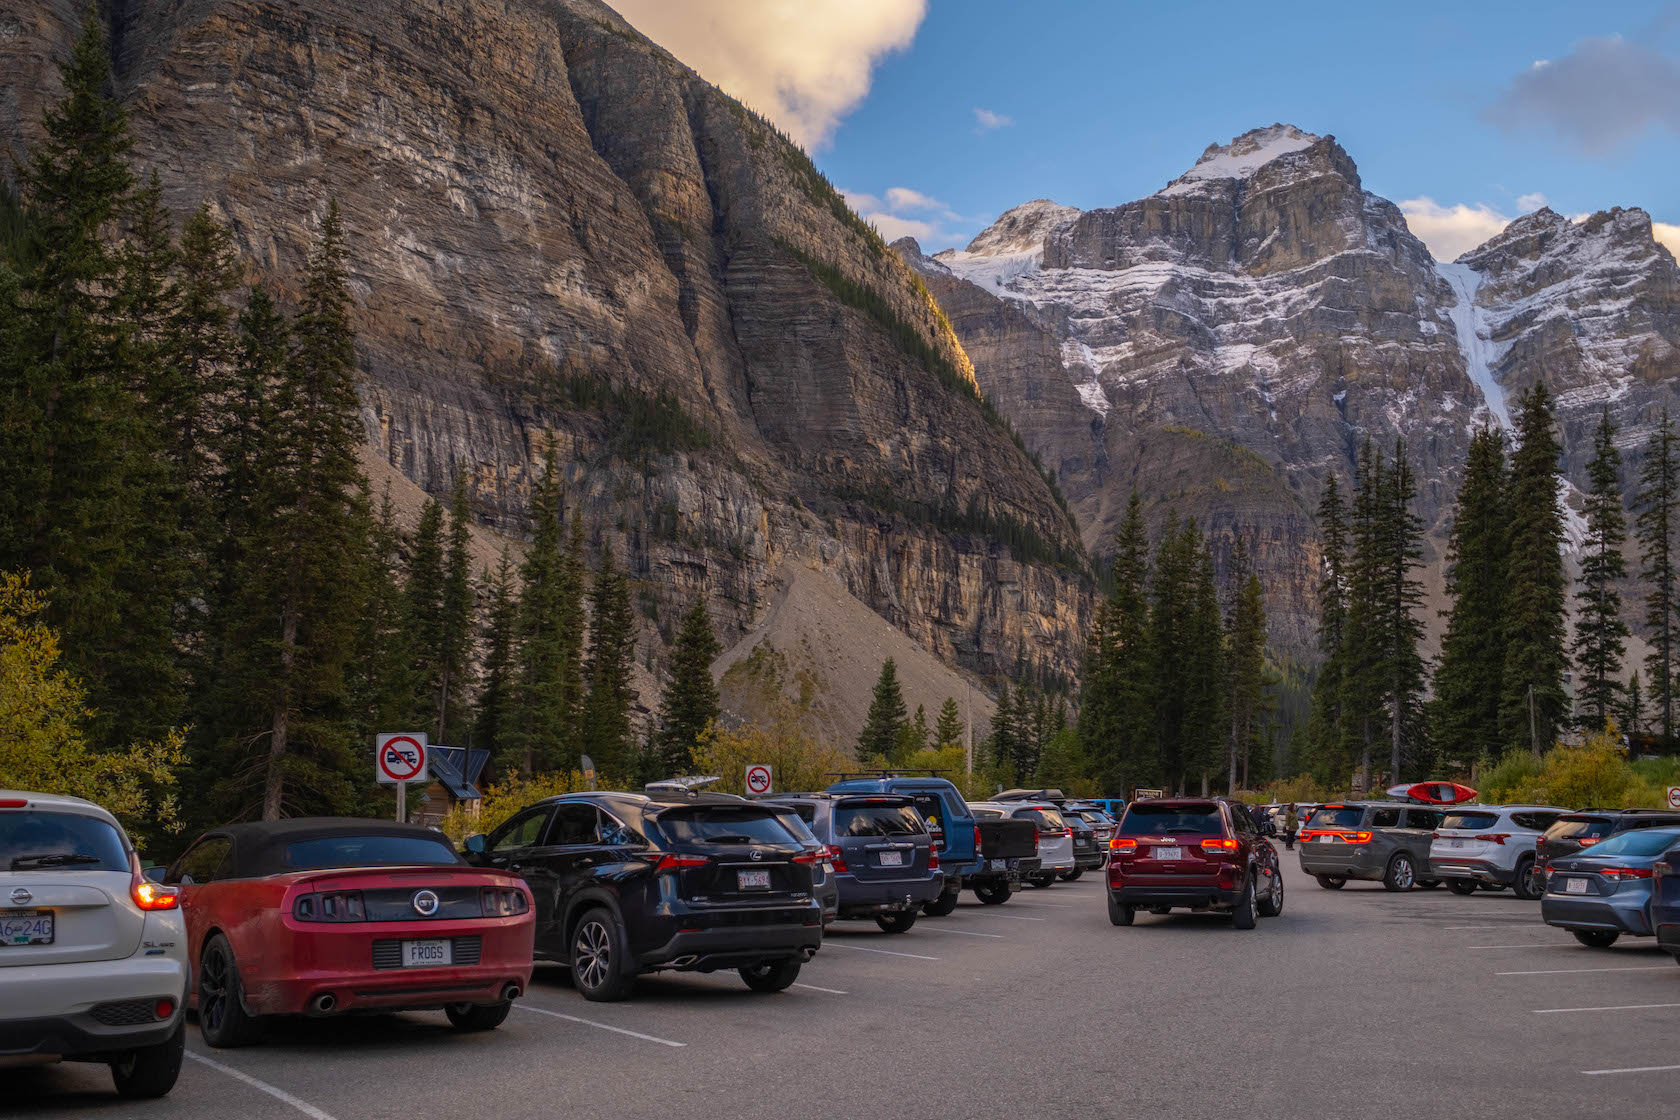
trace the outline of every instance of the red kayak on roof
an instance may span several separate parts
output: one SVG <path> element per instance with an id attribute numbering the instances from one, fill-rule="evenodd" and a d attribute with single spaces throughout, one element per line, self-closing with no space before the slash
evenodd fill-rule
<path id="1" fill-rule="evenodd" d="M 1463 785 L 1446 781 L 1429 781 L 1414 784 L 1391 787 L 1386 791 L 1390 797 L 1437 805 L 1451 805 L 1470 801 L 1477 797 L 1477 790 Z"/>

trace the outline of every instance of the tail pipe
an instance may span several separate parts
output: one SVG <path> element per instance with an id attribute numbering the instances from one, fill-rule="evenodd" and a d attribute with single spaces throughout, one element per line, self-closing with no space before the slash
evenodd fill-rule
<path id="1" fill-rule="evenodd" d="M 518 983 L 510 982 L 504 988 L 502 994 L 503 1001 L 510 1002 L 520 997 L 522 990 Z"/>
<path id="2" fill-rule="evenodd" d="M 311 1014 L 318 1015 L 327 1015 L 333 1013 L 337 1005 L 336 996 L 330 992 L 317 994 L 310 1002 L 309 1007 Z"/>

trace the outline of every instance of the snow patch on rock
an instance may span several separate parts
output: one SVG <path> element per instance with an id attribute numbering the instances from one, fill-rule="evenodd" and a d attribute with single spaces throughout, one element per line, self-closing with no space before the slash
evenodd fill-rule
<path id="1" fill-rule="evenodd" d="M 1503 430 L 1512 431 L 1513 426 L 1504 391 L 1491 372 L 1508 345 L 1492 342 L 1488 312 L 1475 304 L 1475 295 L 1482 282 L 1482 276 L 1467 265 L 1458 263 L 1436 263 L 1436 270 L 1451 287 L 1456 297 L 1456 304 L 1446 311 L 1454 326 L 1469 377 L 1482 393 L 1487 410 Z"/>
<path id="2" fill-rule="evenodd" d="M 1202 183 L 1219 180 L 1246 179 L 1267 164 L 1280 157 L 1308 148 L 1322 139 L 1290 125 L 1275 124 L 1270 127 L 1251 131 L 1236 138 L 1228 145 L 1210 145 L 1192 168 L 1157 194 L 1166 196 L 1194 193 Z"/>

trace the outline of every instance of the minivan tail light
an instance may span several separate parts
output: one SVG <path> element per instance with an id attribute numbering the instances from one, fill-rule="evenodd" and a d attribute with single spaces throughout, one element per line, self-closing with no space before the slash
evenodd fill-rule
<path id="1" fill-rule="evenodd" d="M 137 907 L 143 911 L 160 911 L 177 909 L 180 904 L 178 888 L 158 885 L 136 873 L 131 889 L 131 896 Z"/>
<path id="2" fill-rule="evenodd" d="M 848 868 L 840 848 L 830 845 L 827 850 L 829 859 L 835 873 L 840 874 L 848 873 Z"/>
<path id="3" fill-rule="evenodd" d="M 1234 852 L 1238 850 L 1238 841 L 1233 838 L 1209 838 L 1201 840 L 1201 846 L 1205 851 Z"/>
<path id="4" fill-rule="evenodd" d="M 656 871 L 678 870 L 684 868 L 706 866 L 710 861 L 708 857 L 693 855 L 680 855 L 667 853 L 661 857 L 656 866 Z"/>

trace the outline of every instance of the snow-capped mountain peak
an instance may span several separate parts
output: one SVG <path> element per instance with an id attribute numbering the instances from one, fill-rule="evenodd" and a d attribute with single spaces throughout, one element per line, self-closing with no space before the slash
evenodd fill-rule
<path id="1" fill-rule="evenodd" d="M 1252 130 L 1235 138 L 1228 145 L 1210 144 L 1192 168 L 1158 193 L 1167 196 L 1195 192 L 1203 183 L 1222 180 L 1247 179 L 1265 165 L 1286 155 L 1306 149 L 1321 141 L 1322 137 L 1304 131 L 1292 125 L 1277 123 L 1264 128 Z"/>
<path id="2" fill-rule="evenodd" d="M 1082 213 L 1077 208 L 1060 205 L 1048 199 L 1038 199 L 1017 206 L 1005 212 L 971 241 L 963 252 L 978 256 L 990 256 L 1034 250 L 1040 248 L 1047 233 L 1076 219 Z"/>

